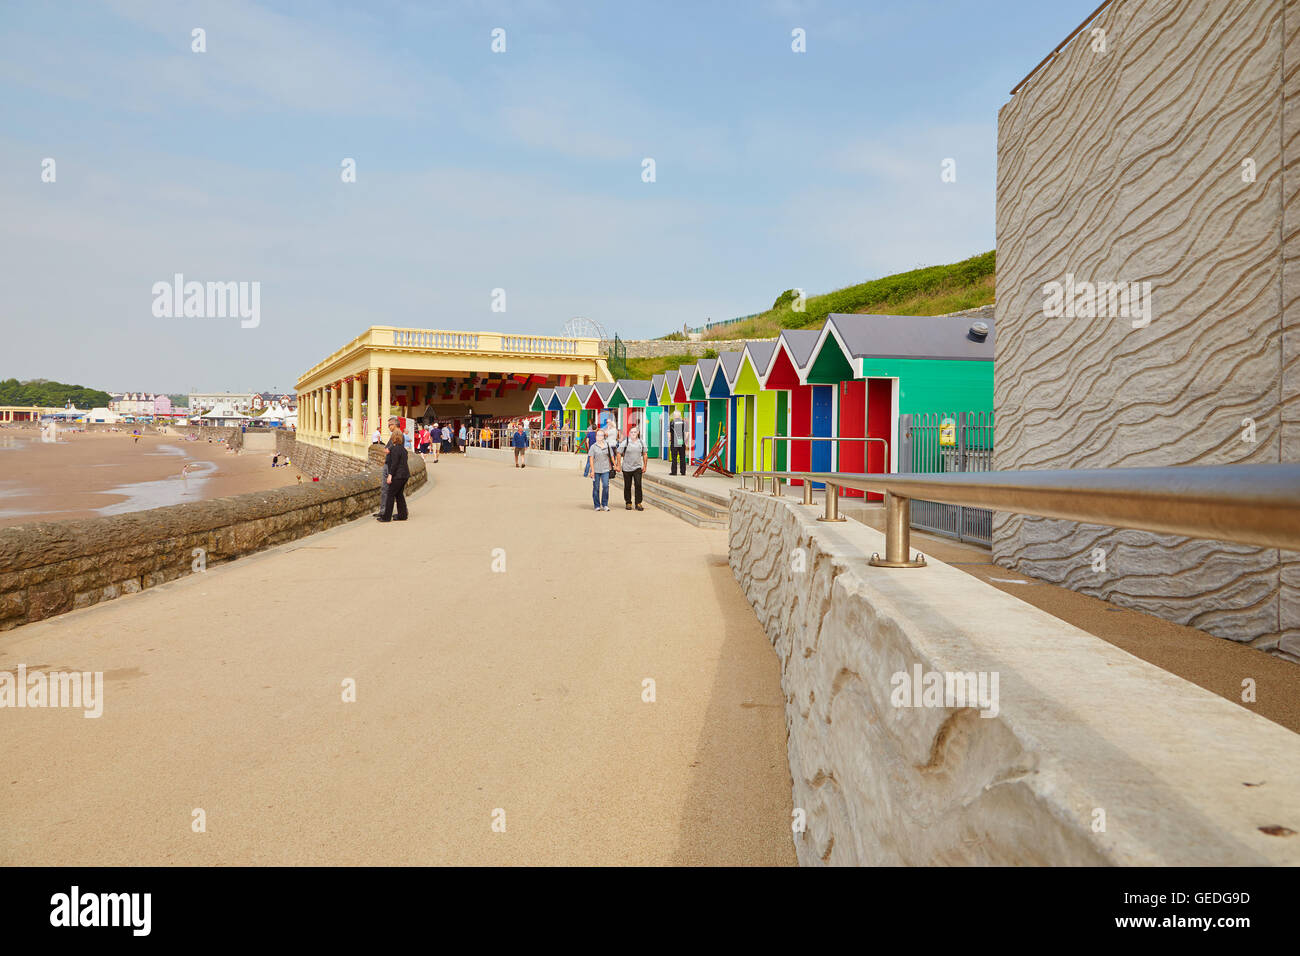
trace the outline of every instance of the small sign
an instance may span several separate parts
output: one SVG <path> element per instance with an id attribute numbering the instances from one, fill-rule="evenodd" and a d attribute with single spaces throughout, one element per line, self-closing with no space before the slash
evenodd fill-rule
<path id="1" fill-rule="evenodd" d="M 946 417 L 941 420 L 940 427 L 940 436 L 939 443 L 941 447 L 955 447 L 957 443 L 956 436 L 956 420 L 950 417 Z"/>

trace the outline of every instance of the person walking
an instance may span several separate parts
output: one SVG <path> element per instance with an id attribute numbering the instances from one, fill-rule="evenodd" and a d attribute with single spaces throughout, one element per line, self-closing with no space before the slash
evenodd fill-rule
<path id="1" fill-rule="evenodd" d="M 633 490 L 635 486 L 635 510 L 644 511 L 642 503 L 642 480 L 646 463 L 646 447 L 638 436 L 638 428 L 632 425 L 628 430 L 628 435 L 618 448 L 626 510 L 633 510 Z"/>
<path id="2" fill-rule="evenodd" d="M 451 430 L 448 424 L 444 424 L 441 431 L 442 447 L 442 452 L 451 452 Z"/>
<path id="3" fill-rule="evenodd" d="M 434 422 L 430 434 L 430 446 L 434 464 L 439 462 L 439 452 L 440 448 L 439 437 L 440 433 L 438 424 Z"/>
<path id="4" fill-rule="evenodd" d="M 526 467 L 527 434 L 519 422 L 515 422 L 510 436 L 514 454 L 515 467 L 520 468 Z"/>
<path id="5" fill-rule="evenodd" d="M 390 498 L 391 486 L 388 480 L 389 474 L 390 457 L 388 453 L 392 444 L 391 439 L 385 450 L 385 456 L 381 474 L 381 495 L 380 510 L 373 515 L 376 519 L 380 518 L 386 509 L 391 512 Z M 398 420 L 394 417 L 387 421 L 390 429 L 396 426 Z M 376 436 L 380 433 L 377 427 Z"/>
<path id="6" fill-rule="evenodd" d="M 409 518 L 403 489 L 410 477 L 407 451 L 404 436 L 395 422 L 391 427 L 392 438 L 387 456 L 387 474 L 385 481 L 389 488 L 389 493 L 381 513 L 377 520 L 381 522 L 388 522 L 392 520 L 404 521 Z M 397 512 L 395 518 L 391 515 L 395 503 Z"/>
<path id="7" fill-rule="evenodd" d="M 614 452 L 607 443 L 603 431 L 597 434 L 596 442 L 588 449 L 587 468 L 585 473 L 589 472 L 592 479 L 592 492 L 594 511 L 608 511 L 609 481 L 613 463 L 612 459 Z"/>
<path id="8" fill-rule="evenodd" d="M 686 465 L 685 461 L 686 439 L 685 423 L 682 418 L 680 410 L 674 412 L 672 420 L 669 426 L 669 445 L 671 465 L 670 474 L 674 476 L 679 474 L 686 475 Z"/>
<path id="9" fill-rule="evenodd" d="M 458 432 L 457 451 L 463 453 L 467 442 L 467 434 L 468 436 L 466 425 L 462 422 L 459 427 Z"/>

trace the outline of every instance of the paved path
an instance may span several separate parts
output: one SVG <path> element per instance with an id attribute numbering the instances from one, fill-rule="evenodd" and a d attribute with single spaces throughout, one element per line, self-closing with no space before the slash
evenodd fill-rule
<path id="1" fill-rule="evenodd" d="M 104 715 L 91 720 L 72 710 L 0 710 L 0 864 L 792 864 L 791 797 L 778 662 L 726 565 L 726 533 L 696 529 L 659 511 L 594 513 L 587 481 L 571 474 L 443 456 L 404 525 L 361 521 L 152 590 L 0 635 L 0 671 L 24 665 L 106 672 Z M 342 681 L 356 680 L 356 703 L 342 702 Z M 656 702 L 641 701 L 644 678 L 656 681 Z M 192 832 L 193 809 L 206 812 L 206 833 Z M 494 548 L 505 549 L 506 572 L 492 572 Z M 491 829 L 497 808 L 505 810 L 505 833 Z"/>

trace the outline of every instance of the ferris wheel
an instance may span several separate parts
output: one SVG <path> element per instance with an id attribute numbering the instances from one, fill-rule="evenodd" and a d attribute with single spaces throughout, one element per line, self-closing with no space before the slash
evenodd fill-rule
<path id="1" fill-rule="evenodd" d="M 595 338 L 603 341 L 611 338 L 603 326 L 595 320 L 583 317 L 574 317 L 565 322 L 562 333 L 565 337 L 584 338 Z"/>

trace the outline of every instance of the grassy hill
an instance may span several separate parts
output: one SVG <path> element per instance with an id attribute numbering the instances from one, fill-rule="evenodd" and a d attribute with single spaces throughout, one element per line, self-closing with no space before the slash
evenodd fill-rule
<path id="1" fill-rule="evenodd" d="M 993 303 L 995 290 L 995 251 L 990 251 L 953 264 L 927 267 L 884 277 L 806 298 L 804 312 L 793 310 L 794 290 L 788 290 L 779 296 L 771 309 L 743 322 L 714 329 L 704 334 L 704 339 L 736 339 L 769 338 L 788 328 L 820 328 L 829 313 L 867 313 L 909 315 L 935 315 L 959 311 Z"/>

